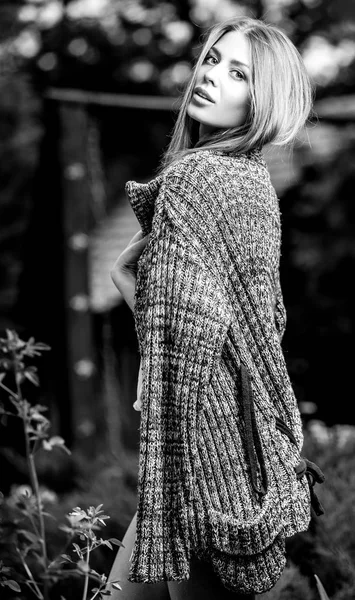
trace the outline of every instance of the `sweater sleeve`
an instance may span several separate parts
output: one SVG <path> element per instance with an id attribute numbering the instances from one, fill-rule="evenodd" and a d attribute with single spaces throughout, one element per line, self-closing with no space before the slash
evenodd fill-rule
<path id="1" fill-rule="evenodd" d="M 144 261 L 147 271 L 147 279 L 140 286 L 134 309 L 135 320 L 145 325 L 137 330 L 139 339 L 144 377 L 141 400 L 140 445 L 138 481 L 137 531 L 128 580 L 134 582 L 151 582 L 188 579 L 191 552 L 189 532 L 189 514 L 194 485 L 193 456 L 196 451 L 196 419 L 198 403 L 202 401 L 214 366 L 220 355 L 231 319 L 231 310 L 225 295 L 199 255 L 196 245 L 192 245 L 175 224 L 165 215 L 159 228 L 147 245 Z"/>

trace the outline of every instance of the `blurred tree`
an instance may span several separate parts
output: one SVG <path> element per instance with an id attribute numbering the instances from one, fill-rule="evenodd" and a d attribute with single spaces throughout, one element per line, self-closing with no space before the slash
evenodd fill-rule
<path id="1" fill-rule="evenodd" d="M 57 133 L 53 106 L 43 112 L 41 99 L 50 86 L 109 92 L 177 96 L 183 88 L 203 32 L 214 22 L 235 15 L 261 16 L 283 28 L 296 43 L 316 84 L 318 97 L 354 93 L 355 49 L 354 4 L 343 0 L 204 0 L 38 0 L 1 1 L 0 8 L 0 151 L 1 163 L 0 186 L 0 215 L 3 226 L 0 235 L 0 272 L 2 291 L 0 310 L 3 326 L 15 327 L 13 306 L 17 299 L 19 275 L 24 261 L 23 235 L 27 229 L 30 216 L 39 220 L 45 214 L 50 224 L 55 224 L 60 207 L 60 188 L 53 190 L 50 205 L 43 191 L 51 176 L 58 177 L 54 139 L 47 138 L 42 150 L 41 161 L 47 181 L 37 182 L 33 188 L 33 176 L 38 164 L 38 144 L 41 136 L 42 118 L 53 120 L 51 132 Z M 290 365 L 299 389 L 300 398 L 312 399 L 309 385 L 304 387 L 306 370 L 315 358 L 317 345 L 326 325 L 321 321 L 331 319 L 334 338 L 339 344 L 348 340 L 349 328 L 343 337 L 345 324 L 352 321 L 351 309 L 342 298 L 348 291 L 344 283 L 345 271 L 337 261 L 338 246 L 349 218 L 350 193 L 341 191 L 336 168 L 341 172 L 341 159 L 328 171 L 322 171 L 318 187 L 310 185 L 311 167 L 293 193 L 294 205 L 298 206 L 298 198 L 306 199 L 306 206 L 318 200 L 322 181 L 328 190 L 343 194 L 339 227 L 333 229 L 318 208 L 312 218 L 300 219 L 291 211 L 286 241 L 298 239 L 298 246 L 285 254 L 293 276 L 287 279 L 285 293 L 290 311 L 290 336 L 301 330 L 302 314 L 307 322 L 304 333 L 314 338 L 314 355 L 302 361 L 302 350 L 295 345 L 290 352 Z M 117 201 L 117 194 L 134 169 L 135 176 L 146 177 L 154 171 L 173 122 L 173 114 L 160 114 L 144 111 L 105 109 L 101 111 L 90 108 L 101 133 L 100 142 L 111 206 Z M 317 279 L 312 266 L 305 276 L 303 259 L 309 266 L 317 256 L 319 268 L 327 264 L 337 265 L 336 273 L 342 275 L 337 282 L 338 295 L 322 297 L 325 281 L 336 280 L 335 271 Z M 337 242 L 331 245 L 325 235 L 317 235 L 325 227 Z M 293 293 L 306 286 L 308 291 L 301 299 Z M 351 254 L 350 238 L 346 237 L 347 262 Z M 47 228 L 44 239 L 49 241 L 52 231 Z M 326 339 L 330 343 L 330 334 L 327 328 Z M 50 152 L 53 164 L 48 166 Z M 22 317 L 17 312 L 18 326 Z M 40 204 L 36 196 L 43 194 Z"/>
<path id="2" fill-rule="evenodd" d="M 14 58 L 31 72 L 37 85 L 42 89 L 50 85 L 142 94 L 178 94 L 190 71 L 192 61 L 199 43 L 201 32 L 218 20 L 242 14 L 263 18 L 280 26 L 288 33 L 304 55 L 309 70 L 315 80 L 320 95 L 349 92 L 353 89 L 355 56 L 354 5 L 346 1 L 318 0 L 183 0 L 179 2 L 143 0 L 101 0 L 96 2 L 85 0 L 29 0 L 21 2 L 4 2 L 0 9 L 2 28 L 8 39 L 6 56 Z"/>
<path id="3" fill-rule="evenodd" d="M 303 55 L 307 68 L 316 85 L 317 98 L 342 94 L 353 93 L 355 88 L 355 7 L 354 3 L 342 2 L 335 2 L 331 0 L 282 0 L 278 3 L 273 0 L 264 0 L 270 4 L 272 18 L 292 39 Z M 270 18 L 270 13 L 266 13 Z"/>
<path id="4" fill-rule="evenodd" d="M 351 399 L 352 389 L 352 352 L 355 330 L 355 300 L 352 272 L 355 267 L 354 241 L 355 237 L 355 210 L 353 200 L 353 193 L 355 181 L 355 126 L 347 127 L 347 135 L 339 135 L 335 127 L 330 127 L 324 134 L 322 151 L 318 153 L 316 148 L 303 155 L 303 168 L 299 181 L 285 192 L 281 203 L 283 230 L 283 244 L 281 266 L 281 278 L 284 283 L 284 297 L 288 315 L 288 326 L 286 330 L 284 341 L 290 374 L 296 389 L 297 398 L 302 401 L 316 403 L 318 407 L 317 417 L 329 423 L 354 423 Z"/>
<path id="5" fill-rule="evenodd" d="M 31 92 L 28 77 L 22 74 L 15 77 L 8 73 L 2 75 L 0 86 L 0 218 L 1 225 L 0 234 L 0 278 L 1 284 L 0 307 L 0 328 L 7 326 L 15 326 L 13 320 L 13 308 L 17 298 L 18 288 L 18 280 L 21 271 L 23 258 L 22 247 L 23 236 L 28 226 L 32 201 L 32 181 L 37 164 L 38 146 L 41 134 L 41 128 L 37 120 L 39 108 L 39 101 Z"/>

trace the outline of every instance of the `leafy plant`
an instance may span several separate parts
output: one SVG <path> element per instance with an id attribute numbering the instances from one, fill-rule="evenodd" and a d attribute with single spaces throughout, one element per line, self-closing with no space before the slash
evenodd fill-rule
<path id="1" fill-rule="evenodd" d="M 105 595 L 111 595 L 110 591 L 105 589 L 108 583 L 112 584 L 112 588 L 121 589 L 118 581 L 107 582 L 107 578 L 104 574 L 100 574 L 90 567 L 90 557 L 92 552 L 99 547 L 104 545 L 108 547 L 112 550 L 114 545 L 122 546 L 122 544 L 117 538 L 111 538 L 107 540 L 97 537 L 95 532 L 105 525 L 105 520 L 111 517 L 107 515 L 103 514 L 102 504 L 96 507 L 91 507 L 86 511 L 77 506 L 68 516 L 70 525 L 61 526 L 61 529 L 69 534 L 70 538 L 78 535 L 80 540 L 84 542 L 81 546 L 77 543 L 73 543 L 73 548 L 78 558 L 76 562 L 68 554 L 62 554 L 61 558 L 72 565 L 74 569 L 68 572 L 71 574 L 75 573 L 84 575 L 84 579 L 83 600 L 87 598 L 89 578 L 92 578 L 98 585 L 91 590 L 93 594 L 91 600 L 97 597 L 101 597 Z M 60 575 L 63 570 L 59 569 Z M 55 564 L 55 560 L 50 567 Z"/>
<path id="2" fill-rule="evenodd" d="M 6 499 L 1 494 L 1 504 L 3 516 L 1 524 L 2 540 L 7 540 L 16 565 L 21 567 L 12 578 L 12 569 L 0 560 L 0 587 L 6 587 L 17 592 L 21 591 L 20 583 L 24 583 L 38 600 L 48 600 L 50 589 L 63 577 L 79 576 L 84 578 L 82 600 L 88 600 L 90 579 L 96 584 L 91 590 L 91 600 L 111 595 L 111 591 L 107 587 L 109 583 L 115 589 L 121 589 L 118 581 L 108 581 L 106 576 L 95 571 L 90 564 L 92 552 L 103 545 L 113 550 L 113 545 L 124 546 L 116 537 L 106 540 L 96 534 L 105 526 L 109 516 L 104 514 L 101 504 L 96 507 L 92 506 L 85 510 L 78 506 L 67 515 L 67 524 L 58 527 L 66 536 L 65 546 L 55 557 L 49 557 L 46 536 L 46 519 L 54 517 L 44 509 L 48 495 L 40 486 L 36 469 L 35 456 L 40 450 L 51 451 L 58 449 L 71 454 L 62 437 L 50 435 L 51 422 L 44 414 L 48 408 L 38 404 L 32 405 L 23 397 L 22 386 L 26 380 L 39 387 L 39 380 L 36 367 L 28 363 L 28 359 L 32 359 L 51 349 L 47 345 L 36 342 L 32 337 L 26 342 L 20 339 L 16 332 L 7 330 L 7 338 L 0 338 L 0 388 L 7 394 L 8 406 L 0 404 L 0 413 L 4 424 L 9 417 L 20 419 L 23 425 L 26 459 L 30 485 L 20 486 Z M 5 378 L 12 381 L 14 389 L 5 384 Z"/>
<path id="3" fill-rule="evenodd" d="M 314 576 L 316 580 L 317 589 L 320 597 L 320 600 L 329 600 L 329 598 L 318 576 L 316 575 L 314 575 Z"/>
<path id="4" fill-rule="evenodd" d="M 11 573 L 11 568 L 7 567 L 4 565 L 2 560 L 0 560 L 0 587 L 7 587 L 12 590 L 16 592 L 20 592 L 21 590 L 20 586 L 19 585 L 15 580 L 11 579 L 8 577 Z"/>

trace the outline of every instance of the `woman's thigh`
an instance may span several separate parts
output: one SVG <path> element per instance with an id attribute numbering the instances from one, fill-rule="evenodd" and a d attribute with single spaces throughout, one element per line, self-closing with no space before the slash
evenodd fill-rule
<path id="1" fill-rule="evenodd" d="M 130 559 L 134 544 L 136 529 L 136 520 L 137 514 L 136 512 L 130 524 L 127 529 L 122 542 L 125 547 L 120 547 L 118 551 L 109 575 L 108 581 L 115 581 L 119 580 L 119 584 L 123 590 L 116 590 L 109 585 L 107 587 L 112 593 L 109 600 L 170 600 L 170 597 L 166 582 L 162 582 L 150 584 L 140 583 L 136 583 L 128 581 L 128 577 L 130 565 Z"/>
<path id="2" fill-rule="evenodd" d="M 168 587 L 171 600 L 237 600 L 255 600 L 255 595 L 240 595 L 225 588 L 213 571 L 211 565 L 201 561 L 194 556 L 190 563 L 190 576 L 189 580 L 178 582 L 168 581 Z"/>
<path id="3" fill-rule="evenodd" d="M 255 596 L 238 595 L 226 589 L 214 573 L 210 565 L 193 557 L 190 564 L 190 576 L 189 580 L 178 582 L 171 581 L 151 584 L 137 583 L 128 581 L 131 554 L 133 549 L 136 531 L 136 523 L 137 513 L 135 513 L 122 541 L 125 547 L 120 547 L 118 551 L 109 575 L 108 580 L 113 581 L 118 580 L 122 590 L 114 590 L 111 586 L 107 586 L 112 593 L 110 600 L 217 600 L 254 600 Z"/>

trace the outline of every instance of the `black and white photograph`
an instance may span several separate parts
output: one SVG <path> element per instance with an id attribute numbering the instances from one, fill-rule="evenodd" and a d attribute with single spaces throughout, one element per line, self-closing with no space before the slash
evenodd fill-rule
<path id="1" fill-rule="evenodd" d="M 355 326 L 355 78 L 355 0 L 0 0 L 0 600 L 355 600 L 355 420 L 353 402 Z"/>

